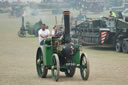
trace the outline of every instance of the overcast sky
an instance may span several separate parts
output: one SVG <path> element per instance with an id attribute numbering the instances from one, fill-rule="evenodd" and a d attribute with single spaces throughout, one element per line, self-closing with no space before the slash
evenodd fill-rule
<path id="1" fill-rule="evenodd" d="M 40 2 L 42 0 L 19 0 L 22 1 L 31 1 Z M 13 2 L 14 1 L 18 1 L 16 0 L 3 0 L 5 1 Z M 1 2 L 2 0 L 0 0 Z"/>

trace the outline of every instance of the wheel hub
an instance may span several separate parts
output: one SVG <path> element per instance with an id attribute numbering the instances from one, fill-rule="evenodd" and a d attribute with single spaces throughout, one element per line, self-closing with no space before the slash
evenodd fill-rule
<path id="1" fill-rule="evenodd" d="M 39 64 L 41 64 L 41 60 L 39 58 L 37 61 L 37 64 L 41 65 Z"/>

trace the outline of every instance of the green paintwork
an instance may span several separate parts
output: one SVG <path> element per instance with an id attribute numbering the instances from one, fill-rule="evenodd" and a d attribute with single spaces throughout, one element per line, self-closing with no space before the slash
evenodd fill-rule
<path id="1" fill-rule="evenodd" d="M 52 39 L 52 37 L 47 37 L 49 38 L 44 39 L 43 52 L 44 59 L 44 63 L 46 66 L 50 66 L 51 65 L 51 61 L 53 53 L 53 46 L 49 44 L 52 44 L 50 43 Z M 75 64 L 80 64 L 80 50 L 78 50 L 78 51 L 73 57 L 72 55 L 72 59 Z M 79 45 L 75 45 L 76 48 L 79 48 Z"/>
<path id="2" fill-rule="evenodd" d="M 45 65 L 47 66 L 51 65 L 51 61 L 53 53 L 53 46 L 51 45 L 43 45 L 43 54 L 44 58 L 43 56 L 44 64 Z"/>
<path id="3" fill-rule="evenodd" d="M 29 35 L 35 35 L 36 31 L 38 34 L 38 30 L 41 29 L 41 21 L 36 22 L 34 25 L 33 25 L 28 22 L 26 24 L 26 31 L 27 31 Z"/>
<path id="4" fill-rule="evenodd" d="M 79 51 L 76 53 L 77 54 L 73 56 L 72 59 L 74 63 L 79 64 L 80 64 L 80 51 Z"/>
<path id="5" fill-rule="evenodd" d="M 72 58 L 73 62 L 77 64 L 80 64 L 80 50 L 78 50 L 78 51 Z M 75 47 L 78 48 L 79 48 L 80 45 L 77 45 L 76 43 Z"/>
<path id="6" fill-rule="evenodd" d="M 51 45 L 52 37 L 47 37 L 49 38 L 44 39 L 44 45 Z"/>

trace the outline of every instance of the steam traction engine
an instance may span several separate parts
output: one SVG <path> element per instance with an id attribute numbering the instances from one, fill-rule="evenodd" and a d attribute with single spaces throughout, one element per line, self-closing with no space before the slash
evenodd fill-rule
<path id="1" fill-rule="evenodd" d="M 81 76 L 83 80 L 87 80 L 89 76 L 89 63 L 86 55 L 83 53 L 80 54 L 80 46 L 72 43 L 71 40 L 70 35 L 69 16 L 70 12 L 69 11 L 65 11 L 64 14 L 64 19 L 65 29 L 63 35 L 56 37 L 49 37 L 45 39 L 44 40 L 43 46 L 40 46 L 37 51 L 36 60 L 36 67 L 38 76 L 42 78 L 45 78 L 47 75 L 48 70 L 51 70 L 53 80 L 58 81 L 59 77 L 59 71 L 64 72 L 67 77 L 73 77 L 73 76 L 75 73 L 76 68 L 80 68 L 80 70 Z"/>
<path id="2" fill-rule="evenodd" d="M 37 37 L 38 36 L 38 32 L 41 28 L 42 21 L 41 20 L 35 23 L 36 24 L 32 24 L 29 22 L 27 22 L 25 26 L 24 21 L 24 16 L 22 16 L 22 24 L 19 31 L 18 32 L 18 36 L 21 37 L 26 37 L 26 34 L 33 35 L 35 35 Z M 47 26 L 47 28 L 48 28 L 48 27 Z"/>

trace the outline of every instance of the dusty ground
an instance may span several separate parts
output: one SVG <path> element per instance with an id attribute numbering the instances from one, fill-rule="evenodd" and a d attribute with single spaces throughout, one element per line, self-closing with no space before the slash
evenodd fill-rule
<path id="1" fill-rule="evenodd" d="M 35 57 L 37 48 L 39 45 L 39 43 L 38 38 L 32 37 L 34 36 L 29 36 L 25 38 L 20 38 L 17 36 L 17 32 L 19 29 L 21 21 L 20 20 L 22 19 L 18 18 L 8 18 L 7 14 L 1 14 L 0 17 L 0 85 L 128 85 L 128 54 L 118 53 L 113 50 L 110 48 L 105 48 L 99 47 L 101 48 L 93 47 L 83 47 L 83 51 L 85 51 L 88 55 L 88 56 L 90 63 L 90 75 L 89 80 L 85 81 L 82 80 L 80 74 L 79 69 L 77 69 L 77 71 L 74 77 L 72 78 L 66 78 L 63 72 L 61 74 L 59 82 L 56 82 L 52 80 L 51 75 L 51 71 L 49 71 L 48 76 L 47 78 L 43 79 L 42 79 L 37 76 L 35 64 Z M 51 17 L 49 21 L 46 20 L 47 23 L 48 21 L 50 26 L 50 24 L 52 19 Z M 31 21 L 36 20 L 33 17 Z"/>

